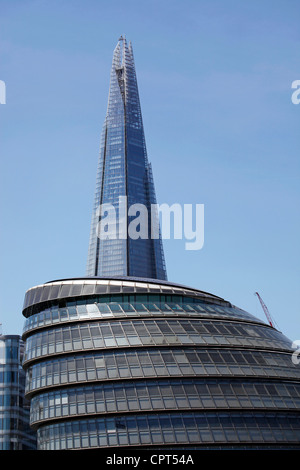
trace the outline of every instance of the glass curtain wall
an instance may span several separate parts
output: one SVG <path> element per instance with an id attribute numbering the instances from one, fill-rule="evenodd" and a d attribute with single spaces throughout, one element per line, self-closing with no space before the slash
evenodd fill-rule
<path id="1" fill-rule="evenodd" d="M 21 363 L 23 359 L 24 345 L 19 336 L 15 335 L 0 336 L 0 450 L 36 450 L 36 434 L 29 426 L 29 413 L 30 403 L 24 398 L 25 392 L 25 373 L 22 368 Z"/>
<path id="2" fill-rule="evenodd" d="M 122 36 L 114 50 L 110 80 L 110 84 L 107 113 L 102 133 L 100 153 L 97 174 L 97 180 L 91 228 L 87 268 L 87 276 L 135 276 L 166 280 L 167 278 L 161 237 L 151 239 L 151 204 L 156 204 L 156 199 L 151 166 L 148 161 L 137 82 L 132 47 Z M 139 238 L 134 239 L 127 235 L 127 228 L 132 220 L 138 217 L 147 228 L 147 234 L 145 238 L 143 233 Z M 135 204 L 141 204 L 147 209 L 147 213 L 133 212 L 131 216 L 127 211 Z M 113 211 L 103 212 L 110 206 L 114 207 Z M 102 218 L 103 225 L 99 224 Z M 100 207 L 104 208 L 102 213 Z"/>

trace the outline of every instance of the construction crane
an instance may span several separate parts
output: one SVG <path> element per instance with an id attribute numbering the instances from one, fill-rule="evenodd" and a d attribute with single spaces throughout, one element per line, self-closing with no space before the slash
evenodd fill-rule
<path id="1" fill-rule="evenodd" d="M 262 307 L 263 310 L 271 327 L 275 328 L 275 323 L 270 314 L 268 309 L 258 292 L 255 292 L 255 294 L 258 298 Z"/>

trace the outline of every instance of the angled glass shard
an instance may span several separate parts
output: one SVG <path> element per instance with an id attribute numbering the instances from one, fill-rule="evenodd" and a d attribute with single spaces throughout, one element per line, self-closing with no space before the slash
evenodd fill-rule
<path id="1" fill-rule="evenodd" d="M 153 209 L 156 204 L 156 199 L 151 166 L 148 160 L 142 118 L 133 54 L 131 43 L 127 44 L 126 39 L 121 36 L 114 51 L 111 72 L 107 112 L 102 132 L 98 169 L 87 264 L 87 276 L 128 276 L 166 280 L 167 276 L 158 219 Z"/>

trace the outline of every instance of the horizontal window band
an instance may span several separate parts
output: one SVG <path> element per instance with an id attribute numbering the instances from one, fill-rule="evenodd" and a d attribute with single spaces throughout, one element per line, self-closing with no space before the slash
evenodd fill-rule
<path id="1" fill-rule="evenodd" d="M 249 412 L 245 414 L 241 412 L 222 413 L 184 412 L 176 413 L 162 413 L 152 414 L 146 413 L 142 416 L 127 416 L 107 417 L 88 419 L 80 419 L 41 426 L 38 430 L 38 438 L 41 450 L 72 448 L 96 447 L 111 448 L 130 447 L 134 445 L 164 445 L 200 445 L 204 446 L 210 443 L 215 444 L 217 435 L 218 445 L 233 443 L 249 443 L 266 443 L 273 444 L 278 443 L 299 445 L 299 413 L 275 412 Z"/>
<path id="2" fill-rule="evenodd" d="M 40 389 L 46 389 L 53 386 L 63 386 L 72 383 L 81 383 L 112 380 L 134 380 L 138 377 L 145 379 L 152 377 L 160 378 L 179 377 L 205 377 L 209 376 L 224 377 L 251 377 L 278 378 L 299 380 L 300 376 L 299 371 L 292 363 L 290 354 L 274 352 L 266 352 L 246 350 L 228 350 L 223 352 L 224 363 L 215 364 L 209 355 L 209 363 L 201 354 L 213 354 L 215 350 L 201 350 L 201 348 L 184 348 L 164 349 L 147 348 L 138 350 L 118 351 L 107 352 L 100 354 L 83 354 L 64 356 L 60 358 L 56 357 L 54 362 L 44 361 L 28 367 L 26 377 L 26 393 L 29 397 Z M 264 361 L 263 365 L 256 361 Z"/>
<path id="3" fill-rule="evenodd" d="M 247 381 L 239 379 L 232 380 L 220 379 L 182 379 L 143 380 L 132 382 L 84 385 L 51 391 L 36 395 L 31 401 L 31 424 L 37 426 L 41 423 L 63 419 L 73 419 L 79 416 L 96 416 L 104 413 L 112 415 L 149 412 L 168 411 L 204 410 L 208 412 L 215 410 L 226 412 L 240 410 L 244 412 L 250 411 L 255 409 L 259 411 L 264 410 L 282 411 L 297 410 L 300 402 L 300 383 L 290 383 L 282 381 Z"/>

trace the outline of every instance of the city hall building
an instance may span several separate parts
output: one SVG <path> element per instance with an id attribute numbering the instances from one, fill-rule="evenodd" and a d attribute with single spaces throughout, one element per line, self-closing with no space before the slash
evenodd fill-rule
<path id="1" fill-rule="evenodd" d="M 24 332 L 26 347 L 24 362 L 27 377 L 26 395 L 31 401 L 31 424 L 37 431 L 39 449 L 66 449 L 107 448 L 117 446 L 183 448 L 300 448 L 300 423 L 299 414 L 300 392 L 300 369 L 292 360 L 291 342 L 278 331 L 219 297 L 183 286 L 157 280 L 137 279 L 100 279 L 85 278 L 53 281 L 27 291 L 23 313 L 26 318 Z"/>

